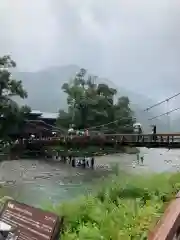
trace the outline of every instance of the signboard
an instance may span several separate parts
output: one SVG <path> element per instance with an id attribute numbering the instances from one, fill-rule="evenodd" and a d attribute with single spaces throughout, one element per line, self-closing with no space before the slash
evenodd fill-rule
<path id="1" fill-rule="evenodd" d="M 5 204 L 5 205 L 1 212 L 0 217 L 0 229 L 2 225 L 6 227 L 6 229 L 10 228 L 10 227 L 15 230 L 13 230 L 13 235 L 14 235 L 12 239 L 19 240 L 58 240 L 60 231 L 61 224 L 58 216 L 52 213 L 44 211 L 40 209 L 32 207 L 28 205 L 23 204 L 13 200 L 8 200 Z"/>

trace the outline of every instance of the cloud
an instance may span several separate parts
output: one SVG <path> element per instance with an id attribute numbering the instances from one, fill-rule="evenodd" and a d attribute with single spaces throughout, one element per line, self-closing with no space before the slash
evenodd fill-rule
<path id="1" fill-rule="evenodd" d="M 180 5 L 178 0 L 106 0 L 108 1 L 101 0 L 97 1 L 93 0 L 30 0 L 1 0 L 0 5 L 0 35 L 1 39 L 0 54 L 11 53 L 13 57 L 17 62 L 20 69 L 33 70 L 40 69 L 52 65 L 77 64 L 88 69 L 95 74 L 107 77 L 118 84 L 146 94 L 160 98 L 175 91 L 180 86 L 179 79 L 180 46 L 179 19 Z"/>
<path id="2" fill-rule="evenodd" d="M 54 23 L 55 19 L 49 10 L 49 1 L 43 0 L 33 1 L 19 0 L 15 1 L 9 0 L 2 0 L 0 4 L 0 25 L 1 31 L 0 36 L 2 40 L 1 42 L 0 51 L 1 54 L 5 54 L 10 53 L 14 57 L 18 64 L 20 68 L 24 68 L 31 69 L 38 68 L 49 63 L 48 54 L 51 58 L 51 49 L 53 50 L 55 41 L 57 41 L 55 25 Z"/>

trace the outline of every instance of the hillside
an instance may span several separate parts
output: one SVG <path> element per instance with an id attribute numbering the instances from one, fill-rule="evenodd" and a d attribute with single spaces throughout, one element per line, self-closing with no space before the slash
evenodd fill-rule
<path id="1" fill-rule="evenodd" d="M 69 66 L 56 67 L 52 67 L 41 71 L 35 72 L 17 72 L 12 75 L 17 79 L 22 81 L 25 88 L 28 92 L 28 98 L 23 102 L 19 100 L 21 104 L 22 103 L 28 104 L 31 108 L 35 110 L 39 110 L 47 112 L 56 112 L 60 109 L 64 109 L 67 107 L 66 100 L 66 95 L 62 92 L 61 87 L 63 83 L 70 80 L 75 74 L 79 69 L 79 67 L 75 65 L 67 65 Z M 159 114 L 160 109 L 158 108 L 154 109 L 150 112 L 143 112 L 142 110 L 154 104 L 153 100 L 149 99 L 145 96 L 129 91 L 121 87 L 106 79 L 99 78 L 97 81 L 100 82 L 104 82 L 113 87 L 117 89 L 118 93 L 117 96 L 121 96 L 124 95 L 129 97 L 133 111 L 134 111 L 138 121 L 142 122 L 146 129 L 148 128 L 149 124 L 148 118 L 152 117 Z M 163 131 L 165 126 L 161 120 L 159 125 L 158 123 L 159 130 Z"/>

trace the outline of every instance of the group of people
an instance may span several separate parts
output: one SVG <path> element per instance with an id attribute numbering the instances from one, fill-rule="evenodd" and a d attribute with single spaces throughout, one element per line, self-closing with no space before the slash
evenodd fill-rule
<path id="1" fill-rule="evenodd" d="M 83 166 L 81 167 L 86 168 L 87 166 L 87 168 L 91 167 L 93 170 L 95 162 L 94 159 L 94 157 L 90 158 L 88 158 L 84 157 L 83 159 L 77 159 L 77 163 L 76 166 L 80 167 L 78 166 Z"/>
<path id="2" fill-rule="evenodd" d="M 67 162 L 73 166 L 71 167 L 75 167 L 90 168 L 94 169 L 95 161 L 94 157 L 89 158 L 85 157 L 81 158 L 73 157 L 72 156 L 66 157 L 65 156 L 60 159 L 65 163 L 67 163 Z"/>
<path id="3" fill-rule="evenodd" d="M 71 126 L 68 130 L 68 135 L 73 136 L 71 135 L 82 136 L 89 136 L 89 132 L 88 129 L 84 130 L 76 130 L 72 127 Z"/>
<path id="4" fill-rule="evenodd" d="M 135 123 L 133 126 L 134 132 L 138 134 L 143 134 L 143 130 L 142 125 L 141 123 Z M 156 125 L 152 125 L 151 128 L 152 126 L 152 133 L 154 136 L 157 132 L 157 128 Z"/>

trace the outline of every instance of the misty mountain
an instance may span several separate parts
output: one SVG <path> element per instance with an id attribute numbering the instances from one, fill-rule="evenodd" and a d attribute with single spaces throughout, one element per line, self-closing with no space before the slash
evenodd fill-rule
<path id="1" fill-rule="evenodd" d="M 20 104 L 26 104 L 30 106 L 34 110 L 38 110 L 46 112 L 57 112 L 61 109 L 67 109 L 66 95 L 61 89 L 62 84 L 68 81 L 73 78 L 76 73 L 80 68 L 75 65 L 67 65 L 69 66 L 54 67 L 48 68 L 41 71 L 35 72 L 16 72 L 12 75 L 18 80 L 22 80 L 24 88 L 28 91 L 28 98 L 25 100 L 18 100 Z M 106 79 L 98 78 L 96 82 L 103 82 L 114 88 L 118 91 L 117 97 L 122 96 L 128 96 L 130 100 L 132 109 L 137 117 L 137 121 L 141 122 L 145 128 L 147 130 L 151 123 L 147 120 L 154 116 L 159 115 L 160 108 L 158 107 L 152 111 L 148 112 L 143 110 L 148 107 L 156 103 L 151 99 L 150 99 L 145 96 L 128 90 L 121 87 Z M 160 120 L 156 123 L 159 130 L 162 131 L 166 128 L 166 124 Z"/>

